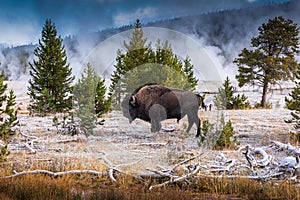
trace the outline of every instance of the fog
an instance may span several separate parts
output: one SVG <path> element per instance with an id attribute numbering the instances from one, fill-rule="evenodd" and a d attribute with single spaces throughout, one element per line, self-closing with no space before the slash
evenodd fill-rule
<path id="1" fill-rule="evenodd" d="M 292 2 L 281 4 L 274 4 L 265 6 L 259 5 L 255 7 L 217 12 L 183 17 L 143 24 L 144 35 L 154 48 L 157 40 L 160 39 L 161 43 L 168 41 L 171 45 L 174 52 L 178 57 L 184 59 L 188 54 L 195 69 L 195 74 L 199 80 L 208 81 L 223 81 L 227 75 L 234 82 L 237 71 L 237 67 L 231 62 L 236 58 L 243 48 L 250 48 L 250 39 L 258 34 L 257 28 L 263 23 L 276 16 L 283 16 L 286 18 L 292 19 L 295 23 L 300 24 L 300 1 L 292 1 Z M 87 63 L 92 63 L 98 73 L 106 78 L 112 73 L 118 49 L 125 51 L 124 46 L 124 41 L 129 42 L 132 31 L 132 26 L 124 26 L 124 27 L 91 33 L 79 33 L 64 39 L 64 43 L 70 65 L 73 70 L 73 74 L 78 77 Z M 28 62 L 32 62 L 34 58 L 33 53 L 33 45 L 30 46 L 16 47 L 9 50 L 2 49 L 0 56 L 1 68 L 7 72 L 10 80 L 24 80 L 29 79 L 29 73 Z M 25 57 L 20 56 L 21 51 L 25 52 Z"/>

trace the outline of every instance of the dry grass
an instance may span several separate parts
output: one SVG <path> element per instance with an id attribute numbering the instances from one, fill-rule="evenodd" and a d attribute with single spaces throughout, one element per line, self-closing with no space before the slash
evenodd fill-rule
<path id="1" fill-rule="evenodd" d="M 158 180 L 142 180 L 126 176 L 117 175 L 119 182 L 114 184 L 107 176 L 94 176 L 93 175 L 72 175 L 56 178 L 52 178 L 48 176 L 40 175 L 26 175 L 11 179 L 0 180 L 0 199 L 20 199 L 24 200 L 28 199 L 32 200 L 45 199 L 88 199 L 109 199 L 111 200 L 116 199 L 120 200 L 135 199 L 174 199 L 178 200 L 185 199 L 300 199 L 300 192 L 299 188 L 290 182 L 263 182 L 247 179 L 202 178 L 200 177 L 195 178 L 189 183 L 184 182 L 171 185 L 150 191 L 148 189 L 150 185 L 157 184 Z"/>

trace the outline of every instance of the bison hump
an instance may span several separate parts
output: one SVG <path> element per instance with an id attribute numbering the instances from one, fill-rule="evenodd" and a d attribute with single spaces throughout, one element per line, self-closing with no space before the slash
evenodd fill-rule
<path id="1" fill-rule="evenodd" d="M 171 91 L 171 89 L 161 85 L 148 85 L 150 86 L 145 86 L 140 89 L 137 93 L 136 96 L 140 103 L 146 107 L 148 107 L 154 104 L 159 103 L 160 99 L 161 96 Z"/>

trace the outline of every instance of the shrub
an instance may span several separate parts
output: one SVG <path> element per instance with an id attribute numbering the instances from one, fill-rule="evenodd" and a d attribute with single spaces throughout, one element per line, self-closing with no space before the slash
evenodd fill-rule
<path id="1" fill-rule="evenodd" d="M 261 102 L 256 102 L 254 106 L 254 108 L 258 109 L 262 108 Z M 272 104 L 269 102 L 267 102 L 265 106 L 265 109 L 272 109 Z"/>
<path id="2" fill-rule="evenodd" d="M 235 132 L 232 123 L 230 119 L 228 122 L 225 122 L 224 116 L 222 113 L 221 120 L 221 130 L 219 130 L 219 136 L 214 147 L 214 149 L 222 149 L 235 148 L 238 143 L 236 137 L 234 137 Z"/>
<path id="3" fill-rule="evenodd" d="M 235 133 L 233 125 L 231 121 L 225 122 L 225 119 L 223 113 L 221 116 L 220 122 L 221 122 L 219 127 L 215 128 L 215 125 L 210 123 L 209 120 L 204 120 L 202 124 L 201 131 L 202 129 L 202 135 L 199 141 L 198 140 L 198 145 L 201 146 L 201 144 L 208 140 L 212 140 L 212 147 L 209 143 L 208 145 L 210 146 L 214 149 L 219 149 L 217 150 L 224 149 L 228 149 L 235 148 L 239 143 L 234 135 Z"/>
<path id="4" fill-rule="evenodd" d="M 228 77 L 227 77 L 223 85 L 223 86 L 218 89 L 218 94 L 215 96 L 214 103 L 218 110 L 219 109 L 247 109 L 251 107 L 248 99 L 244 94 L 240 95 L 239 93 L 237 96 L 232 95 L 234 94 L 234 88 L 231 83 Z"/>
<path id="5" fill-rule="evenodd" d="M 201 128 L 202 134 L 200 140 L 201 143 L 203 143 L 209 133 L 213 131 L 214 125 L 209 122 L 209 120 L 205 120 L 202 122 L 202 126 Z"/>

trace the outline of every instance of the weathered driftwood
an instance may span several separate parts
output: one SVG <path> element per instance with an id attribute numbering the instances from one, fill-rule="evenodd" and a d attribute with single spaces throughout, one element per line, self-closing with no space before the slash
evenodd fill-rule
<path id="1" fill-rule="evenodd" d="M 278 149 L 276 150 L 287 150 L 289 153 L 294 154 L 298 156 L 300 156 L 300 148 L 298 148 L 290 144 L 285 144 L 277 141 L 273 141 L 271 145 L 271 147 L 276 146 L 274 147 Z"/>
<path id="2" fill-rule="evenodd" d="M 295 147 L 289 144 L 284 144 L 276 141 L 268 148 L 254 148 L 248 145 L 248 146 L 241 148 L 237 151 L 231 151 L 238 153 L 243 150 L 242 154 L 244 159 L 230 158 L 232 159 L 226 158 L 225 153 L 220 152 L 213 160 L 206 160 L 202 163 L 200 158 L 203 154 L 196 155 L 178 163 L 171 167 L 167 167 L 157 166 L 157 169 L 146 168 L 150 173 L 144 173 L 134 176 L 126 173 L 119 169 L 122 166 L 137 164 L 147 158 L 151 158 L 151 156 L 145 156 L 137 160 L 130 163 L 126 163 L 115 165 L 112 161 L 108 159 L 108 154 L 104 151 L 100 151 L 102 154 L 101 158 L 108 167 L 108 169 L 102 172 L 91 170 L 73 170 L 62 172 L 53 172 L 45 170 L 35 170 L 31 171 L 15 172 L 15 174 L 1 178 L 11 178 L 22 175 L 29 174 L 45 174 L 54 177 L 63 176 L 69 174 L 88 174 L 108 176 L 113 183 L 118 181 L 115 177 L 116 173 L 122 173 L 131 176 L 146 179 L 144 178 L 164 179 L 164 182 L 154 185 L 149 188 L 150 190 L 178 182 L 183 181 L 190 182 L 190 177 L 205 177 L 216 178 L 220 177 L 231 178 L 243 178 L 260 180 L 281 179 L 298 180 L 300 173 L 300 151 L 298 147 Z M 31 137 L 27 135 L 25 137 L 35 140 L 34 142 L 25 143 L 23 147 L 27 148 L 31 153 L 37 152 L 34 143 L 35 141 L 37 143 L 44 140 L 40 140 L 36 137 Z M 280 150 L 281 157 L 277 157 Z M 286 152 L 286 156 L 282 155 Z"/>
<path id="3" fill-rule="evenodd" d="M 180 166 L 184 164 L 197 158 L 198 158 L 203 155 L 203 153 L 198 155 L 197 155 L 185 160 L 181 162 L 180 162 L 173 167 L 171 171 L 173 172 Z"/>
<path id="4" fill-rule="evenodd" d="M 227 163 L 230 163 L 226 166 L 212 166 L 213 169 L 210 170 L 210 172 L 214 172 L 227 171 L 227 172 L 231 170 L 229 169 L 234 166 L 236 162 L 236 160 L 234 159 L 232 160 L 231 160 Z"/>
<path id="5" fill-rule="evenodd" d="M 107 172 L 105 171 L 101 172 L 92 170 L 73 170 L 61 172 L 54 172 L 46 170 L 34 170 L 30 171 L 26 171 L 18 172 L 14 171 L 14 174 L 9 176 L 1 177 L 3 179 L 13 178 L 19 176 L 31 174 L 43 174 L 47 175 L 51 177 L 56 177 L 68 175 L 88 174 L 99 176 L 103 176 L 107 175 Z"/>
<path id="6" fill-rule="evenodd" d="M 198 164 L 194 170 L 192 172 L 182 176 L 178 177 L 171 177 L 170 180 L 167 181 L 160 184 L 154 185 L 149 187 L 149 190 L 151 190 L 155 188 L 162 187 L 169 184 L 178 182 L 189 178 L 193 175 L 197 174 L 201 168 L 200 164 Z"/>
<path id="7" fill-rule="evenodd" d="M 253 148 L 248 145 L 245 148 L 246 151 L 244 152 L 243 153 L 245 157 L 251 168 L 253 167 L 257 167 L 257 166 L 261 167 L 265 167 L 270 164 L 272 157 L 273 156 L 268 155 L 264 149 L 262 148 Z M 258 159 L 256 155 L 260 155 L 260 157 Z"/>
<path id="8" fill-rule="evenodd" d="M 247 146 L 239 149 L 246 149 L 242 153 L 245 157 L 245 162 L 234 159 L 227 159 L 223 153 L 219 154 L 214 162 L 210 161 L 206 161 L 205 166 L 199 162 L 189 164 L 185 164 L 202 155 L 195 156 L 188 159 L 177 164 L 172 168 L 168 170 L 164 168 L 160 170 L 155 170 L 147 168 L 147 170 L 153 172 L 152 176 L 148 174 L 143 174 L 143 177 L 160 178 L 167 178 L 168 180 L 160 184 L 154 185 L 149 188 L 149 190 L 183 180 L 188 181 L 188 179 L 191 175 L 195 175 L 195 177 L 201 177 L 218 178 L 222 177 L 227 178 L 243 178 L 259 180 L 264 180 L 264 181 L 272 179 L 295 180 L 300 176 L 300 162 L 299 156 L 292 156 L 284 157 L 278 165 L 278 161 L 282 158 L 276 158 L 277 162 L 270 154 L 266 153 L 273 149 L 258 148 L 254 148 Z M 287 149 L 290 153 L 291 150 L 294 154 L 298 152 L 298 148 L 288 144 L 288 145 L 277 142 L 274 143 L 278 146 L 277 150 Z M 176 174 L 176 170 L 180 165 L 186 174 L 182 175 Z M 248 174 L 241 174 L 237 173 L 243 168 L 248 169 Z"/>

